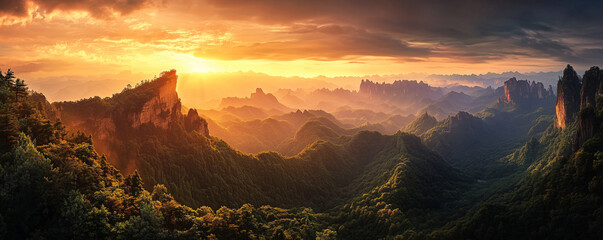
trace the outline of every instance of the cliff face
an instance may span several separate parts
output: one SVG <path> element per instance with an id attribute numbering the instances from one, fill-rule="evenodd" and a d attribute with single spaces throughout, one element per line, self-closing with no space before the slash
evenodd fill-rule
<path id="1" fill-rule="evenodd" d="M 181 115 L 181 103 L 176 91 L 177 79 L 176 71 L 173 70 L 168 72 L 164 72 L 160 78 L 156 80 L 160 84 L 156 90 L 154 96 L 147 100 L 139 111 L 129 113 L 128 118 L 132 127 L 137 128 L 144 124 L 150 124 L 157 128 L 168 129 L 170 123 Z"/>
<path id="2" fill-rule="evenodd" d="M 567 124 L 573 122 L 577 113 L 578 113 L 580 105 L 580 91 L 581 85 L 580 80 L 577 74 L 573 68 L 569 64 L 563 72 L 563 77 L 559 80 L 557 88 L 556 115 L 555 126 L 562 129 L 566 128 Z"/>
<path id="3" fill-rule="evenodd" d="M 580 105 L 580 109 L 583 109 L 589 106 L 596 106 L 596 97 L 602 95 L 603 95 L 603 89 L 600 87 L 603 82 L 603 71 L 598 68 L 600 67 L 592 67 L 587 71 L 586 71 L 583 77 L 582 82 L 582 87 L 580 93 L 580 98 L 581 100 Z"/>
<path id="4" fill-rule="evenodd" d="M 575 134 L 573 146 L 574 151 L 580 148 L 586 141 L 592 137 L 599 128 L 602 120 L 598 116 L 597 98 L 603 97 L 603 71 L 598 67 L 592 67 L 582 76 L 582 82 L 572 67 L 569 64 L 564 71 L 564 75 L 559 81 L 557 90 L 558 94 L 557 98 L 555 126 L 564 129 L 577 117 L 578 122 L 578 126 Z"/>
<path id="5" fill-rule="evenodd" d="M 600 67 L 593 67 L 586 71 L 582 79 L 582 87 L 580 91 L 580 110 L 578 126 L 575 138 L 574 151 L 581 147 L 583 143 L 592 137 L 600 125 L 601 120 L 597 118 L 596 98 L 602 96 L 603 96 L 603 87 L 600 86 L 603 84 L 603 71 L 598 68 Z"/>
<path id="6" fill-rule="evenodd" d="M 552 86 L 549 86 L 549 91 L 545 90 L 544 85 L 540 82 L 537 83 L 533 81 L 531 84 L 526 80 L 518 80 L 514 77 L 504 82 L 504 95 L 498 101 L 504 103 L 519 104 L 523 104 L 537 102 L 543 100 L 551 99 L 555 96 L 552 91 Z"/>
<path id="7" fill-rule="evenodd" d="M 182 114 L 181 102 L 176 91 L 177 79 L 176 70 L 163 72 L 156 80 L 148 81 L 133 89 L 126 89 L 110 98 L 104 98 L 96 97 L 75 102 L 65 102 L 53 103 L 61 120 L 69 129 L 84 132 L 92 135 L 95 146 L 99 152 L 107 155 L 110 163 L 126 173 L 131 173 L 137 168 L 136 159 L 136 154 L 129 152 L 124 147 L 129 138 L 141 135 L 151 129 L 160 130 L 168 130 L 173 126 L 177 126 L 179 121 L 183 121 L 187 131 L 196 131 L 205 135 L 209 134 L 206 121 L 197 114 L 196 110 L 191 109 L 186 117 Z"/>

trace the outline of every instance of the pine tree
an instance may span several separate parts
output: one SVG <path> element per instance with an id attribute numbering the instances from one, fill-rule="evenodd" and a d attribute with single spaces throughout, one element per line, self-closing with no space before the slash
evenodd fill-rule
<path id="1" fill-rule="evenodd" d="M 27 94 L 27 86 L 24 81 L 25 80 L 17 79 L 16 82 L 14 89 L 15 95 L 15 102 L 19 102 L 20 99 L 24 98 Z"/>
<path id="2" fill-rule="evenodd" d="M 8 87 L 13 87 L 14 83 L 15 75 L 14 77 L 14 72 L 9 68 L 6 73 L 2 80 L 3 80 L 3 84 Z"/>

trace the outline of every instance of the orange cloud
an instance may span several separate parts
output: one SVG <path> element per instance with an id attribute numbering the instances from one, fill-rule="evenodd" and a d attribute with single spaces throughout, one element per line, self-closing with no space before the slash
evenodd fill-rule
<path id="1" fill-rule="evenodd" d="M 0 13 L 4 15 L 20 16 L 22 17 L 27 15 L 30 11 L 35 10 L 37 14 L 43 14 L 50 13 L 56 10 L 70 11 L 77 10 L 88 11 L 93 17 L 100 18 L 106 18 L 110 17 L 115 13 L 122 15 L 127 15 L 150 4 L 151 0 L 2 0 L 0 3 Z"/>
<path id="2" fill-rule="evenodd" d="M 292 28 L 279 31 L 283 38 L 287 40 L 237 44 L 231 43 L 215 46 L 208 46 L 198 49 L 195 55 L 202 58 L 225 60 L 258 59 L 271 60 L 296 60 L 301 59 L 322 60 L 337 60 L 362 56 L 393 57 L 401 58 L 422 57 L 428 57 L 431 53 L 431 49 L 426 47 L 415 47 L 399 39 L 394 38 L 386 34 L 375 33 L 351 27 L 332 25 L 310 26 L 306 25 L 301 32 L 298 26 Z"/>

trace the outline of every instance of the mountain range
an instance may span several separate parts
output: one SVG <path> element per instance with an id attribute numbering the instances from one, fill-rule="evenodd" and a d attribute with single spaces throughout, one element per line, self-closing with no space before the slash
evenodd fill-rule
<path id="1" fill-rule="evenodd" d="M 49 103 L 42 94 L 30 92 L 22 98 L 13 94 L 10 84 L 3 84 L 0 90 L 0 147 L 2 151 L 0 158 L 0 235 L 9 239 L 30 238 L 149 238 L 172 239 L 192 238 L 251 239 L 335 238 L 344 239 L 593 239 L 603 233 L 601 213 L 603 204 L 603 127 L 603 72 L 597 67 L 590 68 L 581 78 L 569 64 L 558 82 L 556 92 L 540 83 L 510 78 L 498 89 L 470 89 L 465 93 L 435 88 L 417 81 L 399 81 L 389 84 L 361 80 L 360 91 L 318 89 L 311 92 L 287 91 L 290 100 L 312 99 L 322 110 L 296 109 L 280 102 L 277 96 L 258 89 L 248 98 L 225 98 L 221 109 L 200 110 L 183 106 L 176 89 L 178 78 L 175 70 L 163 72 L 159 77 L 105 98 L 95 97 L 72 102 Z M 239 151 L 237 146 L 247 146 L 247 151 Z"/>

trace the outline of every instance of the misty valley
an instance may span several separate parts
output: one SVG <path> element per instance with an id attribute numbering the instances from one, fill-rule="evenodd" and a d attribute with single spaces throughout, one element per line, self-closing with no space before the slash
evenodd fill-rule
<path id="1" fill-rule="evenodd" d="M 433 86 L 423 81 L 405 80 L 386 82 L 356 79 L 357 88 L 287 88 L 285 83 L 273 93 L 259 88 L 245 96 L 223 96 L 214 107 L 186 103 L 178 94 L 179 78 L 176 70 L 164 71 L 155 78 L 141 81 L 107 97 L 92 96 L 74 101 L 48 101 L 43 92 L 34 91 L 10 69 L 0 75 L 0 239 L 597 239 L 603 232 L 603 70 L 593 67 L 582 73 L 567 65 L 555 85 L 512 77 L 497 86 Z"/>

